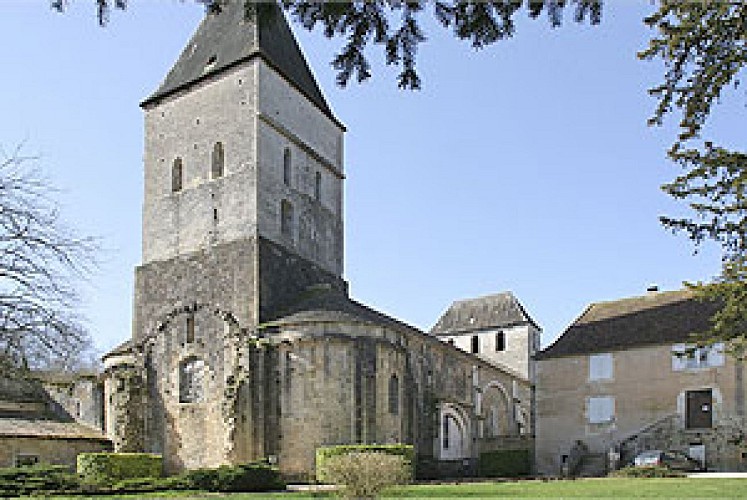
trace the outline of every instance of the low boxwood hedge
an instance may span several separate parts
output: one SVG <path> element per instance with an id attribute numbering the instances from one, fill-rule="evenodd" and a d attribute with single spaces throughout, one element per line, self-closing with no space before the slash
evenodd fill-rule
<path id="1" fill-rule="evenodd" d="M 77 458 L 77 472 L 85 482 L 96 483 L 114 483 L 125 479 L 142 478 L 157 478 L 162 476 L 162 457 L 158 455 L 145 453 L 80 453 Z"/>
<path id="2" fill-rule="evenodd" d="M 326 461 L 332 457 L 351 453 L 372 452 L 403 456 L 409 464 L 412 479 L 414 478 L 415 468 L 415 454 L 413 445 L 401 444 L 359 444 L 355 445 L 343 445 L 319 447 L 316 451 L 316 480 L 323 483 L 327 480 L 325 468 Z"/>
<path id="3" fill-rule="evenodd" d="M 77 491 L 79 484 L 77 475 L 70 472 L 69 468 L 65 466 L 43 465 L 15 468 L 0 468 L 0 497 L 12 497 L 24 495 L 52 493 L 71 493 Z"/>
<path id="4" fill-rule="evenodd" d="M 221 492 L 255 492 L 281 490 L 285 488 L 285 484 L 282 480 L 278 469 L 264 462 L 256 462 L 234 466 L 223 465 L 215 469 L 198 469 L 189 471 L 183 476 L 186 483 L 194 489 Z"/>

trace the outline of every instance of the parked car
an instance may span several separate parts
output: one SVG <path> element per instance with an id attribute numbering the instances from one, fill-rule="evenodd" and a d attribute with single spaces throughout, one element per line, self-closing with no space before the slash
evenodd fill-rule
<path id="1" fill-rule="evenodd" d="M 649 450 L 639 453 L 634 459 L 634 466 L 664 466 L 673 470 L 686 471 L 697 471 L 702 469 L 701 463 L 697 460 L 680 451 Z"/>

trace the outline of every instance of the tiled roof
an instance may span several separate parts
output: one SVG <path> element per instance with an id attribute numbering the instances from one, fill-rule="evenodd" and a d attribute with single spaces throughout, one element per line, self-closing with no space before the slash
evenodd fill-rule
<path id="1" fill-rule="evenodd" d="M 311 289 L 305 292 L 293 303 L 281 309 L 274 320 L 268 323 L 275 325 L 280 325 L 296 323 L 325 322 L 339 322 L 366 323 L 383 326 L 395 329 L 422 332 L 414 327 L 382 313 L 349 298 L 345 292 L 326 286 L 311 287 Z"/>
<path id="2" fill-rule="evenodd" d="M 6 418 L 0 418 L 0 437 L 19 437 L 42 438 L 106 440 L 107 438 L 100 431 L 82 424 L 74 422 L 62 422 L 50 420 L 38 419 Z"/>
<path id="3" fill-rule="evenodd" d="M 510 291 L 467 300 L 455 301 L 451 305 L 429 332 L 435 335 L 443 335 L 494 328 L 502 328 L 526 324 L 530 324 L 539 328 L 516 298 Z"/>
<path id="4" fill-rule="evenodd" d="M 550 346 L 537 355 L 538 359 L 612 351 L 648 345 L 682 342 L 688 341 L 693 333 L 705 332 L 710 326 L 710 317 L 717 311 L 717 304 L 696 300 L 688 290 L 668 292 L 658 292 L 643 296 L 591 304 L 573 324 Z"/>
<path id="5" fill-rule="evenodd" d="M 254 20 L 248 20 L 245 14 L 245 0 L 231 0 L 217 13 L 208 13 L 156 92 L 141 103 L 145 106 L 208 77 L 256 57 L 261 57 L 327 115 L 336 121 L 300 49 L 280 7 L 274 2 L 256 3 L 256 16 Z"/>

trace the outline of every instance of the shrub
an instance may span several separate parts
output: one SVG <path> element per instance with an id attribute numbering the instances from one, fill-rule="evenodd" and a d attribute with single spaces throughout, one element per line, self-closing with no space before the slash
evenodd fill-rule
<path id="1" fill-rule="evenodd" d="M 113 483 L 121 480 L 135 478 L 157 478 L 162 476 L 162 457 L 159 455 L 143 453 L 83 453 L 78 455 L 77 462 L 77 471 L 84 481 L 94 483 Z"/>
<path id="2" fill-rule="evenodd" d="M 185 481 L 191 488 L 211 491 L 228 492 L 252 492 L 284 489 L 285 485 L 280 476 L 278 469 L 265 463 L 258 462 L 233 466 L 223 465 L 216 469 L 198 469 L 187 472 L 183 477 Z"/>
<path id="3" fill-rule="evenodd" d="M 406 460 L 409 469 L 410 479 L 414 478 L 415 468 L 415 457 L 413 445 L 397 444 L 386 445 L 366 444 L 361 445 L 344 445 L 321 447 L 316 450 L 316 478 L 318 482 L 329 482 L 326 471 L 326 463 L 333 457 L 353 453 L 372 452 L 400 456 Z"/>
<path id="4" fill-rule="evenodd" d="M 4 497 L 45 493 L 63 493 L 76 491 L 79 486 L 78 477 L 70 472 L 66 466 L 37 465 L 30 467 L 0 469 L 0 497 Z"/>
<path id="5" fill-rule="evenodd" d="M 412 470 L 411 465 L 403 456 L 376 452 L 354 452 L 330 457 L 326 462 L 326 476 L 328 480 L 343 487 L 340 493 L 347 498 L 374 498 L 388 487 L 409 482 L 412 478 Z"/>
<path id="6" fill-rule="evenodd" d="M 194 469 L 186 472 L 183 477 L 190 486 L 190 488 L 211 491 L 215 491 L 217 483 L 217 469 Z"/>
<path id="7" fill-rule="evenodd" d="M 655 478 L 678 477 L 682 477 L 686 475 L 682 472 L 673 470 L 664 466 L 630 466 L 611 472 L 609 476 L 616 477 L 643 478 Z"/>
<path id="8" fill-rule="evenodd" d="M 478 475 L 485 477 L 509 477 L 524 476 L 530 474 L 530 458 L 528 450 L 498 450 L 479 454 Z"/>
<path id="9" fill-rule="evenodd" d="M 190 489 L 190 485 L 183 476 L 174 476 L 170 477 L 155 477 L 135 478 L 125 479 L 115 483 L 109 487 L 102 488 L 113 493 L 134 493 L 173 490 L 179 490 Z"/>

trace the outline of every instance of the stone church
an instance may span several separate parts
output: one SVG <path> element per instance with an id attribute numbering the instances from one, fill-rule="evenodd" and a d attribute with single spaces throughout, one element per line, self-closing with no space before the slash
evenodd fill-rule
<path id="1" fill-rule="evenodd" d="M 142 102 L 145 127 L 142 263 L 136 270 L 132 339 L 104 356 L 104 429 L 118 451 L 142 451 L 163 454 L 168 472 L 271 457 L 288 476 L 313 475 L 315 451 L 318 446 L 355 443 L 413 443 L 421 466 L 455 463 L 473 466 L 480 454 L 532 436 L 532 385 L 528 365 L 540 331 L 523 311 L 520 319 L 533 328 L 522 332 L 521 348 L 500 362 L 445 341 L 464 334 L 482 311 L 491 311 L 490 323 L 477 322 L 494 337 L 505 321 L 516 327 L 516 310 L 503 309 L 505 298 L 486 299 L 463 318 L 457 331 L 440 328 L 437 335 L 425 333 L 351 299 L 343 276 L 344 127 L 328 105 L 278 5 L 258 5 L 254 17 L 245 16 L 243 2 L 235 1 L 205 18 L 156 92 Z"/>

